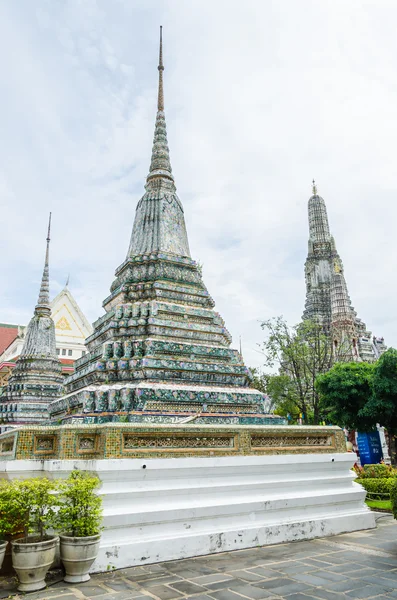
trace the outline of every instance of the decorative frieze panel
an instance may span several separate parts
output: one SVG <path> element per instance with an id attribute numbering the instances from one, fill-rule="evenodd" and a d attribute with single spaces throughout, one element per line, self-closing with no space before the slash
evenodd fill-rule
<path id="1" fill-rule="evenodd" d="M 335 440 L 334 436 L 328 435 L 321 435 L 253 435 L 251 441 L 251 448 L 286 448 L 309 447 L 324 447 L 335 448 Z"/>
<path id="2" fill-rule="evenodd" d="M 0 443 L 0 456 L 3 455 L 7 455 L 9 456 L 13 454 L 14 450 L 14 445 L 16 440 L 17 439 L 13 437 L 11 438 L 6 438 L 2 441 Z"/>
<path id="3" fill-rule="evenodd" d="M 56 450 L 57 440 L 57 435 L 34 435 L 34 454 L 38 454 L 42 455 L 47 454 L 52 455 L 50 454 L 55 454 Z"/>
<path id="4" fill-rule="evenodd" d="M 99 450 L 100 437 L 98 434 L 82 433 L 84 434 L 78 433 L 76 439 L 76 448 L 77 454 L 81 455 L 92 454 L 97 454 Z"/>
<path id="5" fill-rule="evenodd" d="M 184 435 L 180 434 L 166 435 L 162 434 L 156 435 L 145 434 L 141 435 L 135 435 L 123 434 L 123 449 L 126 451 L 140 449 L 166 449 L 178 451 L 183 451 L 195 449 L 206 449 L 210 450 L 227 448 L 231 450 L 235 448 L 235 436 L 231 435 Z"/>

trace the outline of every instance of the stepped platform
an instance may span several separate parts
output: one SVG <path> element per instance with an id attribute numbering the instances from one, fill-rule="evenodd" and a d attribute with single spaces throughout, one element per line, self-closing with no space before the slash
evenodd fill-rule
<path id="1" fill-rule="evenodd" d="M 27 477 L 44 475 L 51 478 L 65 477 L 76 468 L 95 472 L 101 478 L 104 503 L 104 529 L 99 556 L 93 567 L 93 572 L 233 550 L 318 537 L 374 527 L 374 517 L 364 503 L 365 490 L 355 482 L 352 467 L 357 456 L 346 452 L 344 433 L 338 427 L 210 425 L 164 425 L 110 423 L 99 425 L 25 426 L 0 435 L 0 477 Z"/>

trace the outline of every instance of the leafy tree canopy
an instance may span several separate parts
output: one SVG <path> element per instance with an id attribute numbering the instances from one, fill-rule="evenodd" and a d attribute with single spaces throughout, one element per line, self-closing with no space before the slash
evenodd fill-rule
<path id="1" fill-rule="evenodd" d="M 267 392 L 276 404 L 277 413 L 286 415 L 290 414 L 293 418 L 303 414 L 305 422 L 319 423 L 322 418 L 320 399 L 315 383 L 317 375 L 326 371 L 330 368 L 333 359 L 331 339 L 325 333 L 321 325 L 313 321 L 305 321 L 291 328 L 281 316 L 262 323 L 262 328 L 266 334 L 266 338 L 261 347 L 265 358 L 265 366 L 271 368 L 278 367 L 280 373 L 267 375 Z"/>
<path id="2" fill-rule="evenodd" d="M 372 394 L 365 406 L 363 413 L 367 418 L 379 423 L 388 429 L 389 434 L 397 435 L 397 349 L 390 348 L 380 357 L 374 367 L 374 371 L 372 387 Z"/>
<path id="3" fill-rule="evenodd" d="M 364 431 L 373 430 L 377 421 L 364 410 L 372 394 L 372 388 L 375 364 L 350 362 L 352 363 L 337 363 L 326 373 L 318 375 L 315 385 L 319 393 L 324 411 L 331 422 L 342 427 Z"/>

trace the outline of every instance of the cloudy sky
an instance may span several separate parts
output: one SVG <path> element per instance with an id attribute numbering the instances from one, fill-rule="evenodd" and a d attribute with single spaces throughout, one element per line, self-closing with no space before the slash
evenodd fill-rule
<path id="1" fill-rule="evenodd" d="M 327 204 L 330 223 L 342 259 L 353 305 L 372 331 L 397 346 L 396 293 L 397 141 L 397 39 L 395 33 L 397 6 L 394 0 L 243 0 L 0 0 L 0 220 L 0 322 L 28 323 L 36 300 L 42 270 L 48 213 L 53 212 L 51 252 L 51 292 L 57 294 L 70 272 L 70 289 L 91 322 L 103 313 L 102 300 L 107 296 L 115 268 L 124 260 L 137 204 L 149 166 L 155 116 L 159 24 L 164 26 L 165 101 L 171 159 L 179 196 L 184 204 L 192 257 L 202 263 L 205 282 L 237 345 L 240 334 L 246 363 L 255 367 L 263 361 L 256 347 L 263 337 L 258 321 L 282 314 L 293 324 L 300 319 L 305 299 L 304 270 L 308 238 L 307 205 L 313 176 Z"/>

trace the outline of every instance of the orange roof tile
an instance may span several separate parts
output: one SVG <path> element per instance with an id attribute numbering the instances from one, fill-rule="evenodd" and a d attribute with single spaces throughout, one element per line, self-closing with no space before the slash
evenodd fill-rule
<path id="1" fill-rule="evenodd" d="M 2 354 L 7 347 L 15 340 L 18 334 L 18 326 L 16 325 L 6 324 L 0 323 L 0 354 Z"/>

